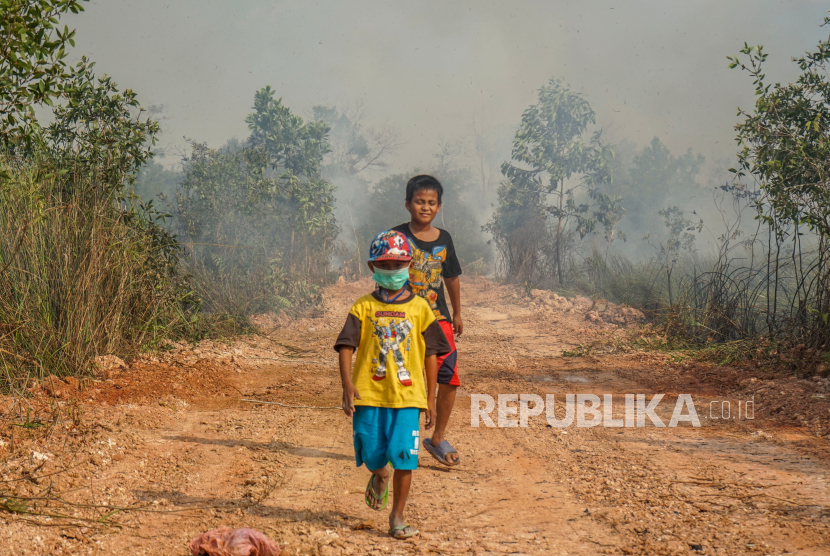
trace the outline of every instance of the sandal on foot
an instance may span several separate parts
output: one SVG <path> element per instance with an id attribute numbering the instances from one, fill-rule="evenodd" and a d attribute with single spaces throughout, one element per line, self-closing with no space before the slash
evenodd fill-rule
<path id="1" fill-rule="evenodd" d="M 388 532 L 393 538 L 398 539 L 408 539 L 413 537 L 419 534 L 419 530 L 412 527 L 408 524 L 403 525 L 390 528 Z M 407 528 L 411 531 L 405 532 Z"/>
<path id="2" fill-rule="evenodd" d="M 443 440 L 435 447 L 431 442 L 432 439 L 428 438 L 423 441 L 423 445 L 432 456 L 441 463 L 448 466 L 454 466 L 460 463 L 460 456 L 455 462 L 451 462 L 445 458 L 449 454 L 458 454 L 457 450 L 454 449 L 448 441 Z"/>
<path id="3" fill-rule="evenodd" d="M 372 509 L 378 511 L 384 510 L 387 505 L 389 492 L 389 482 L 387 482 L 386 488 L 382 495 L 378 496 L 373 487 L 373 480 L 376 475 L 372 474 L 370 477 L 365 494 L 365 503 Z M 373 503 L 370 499 L 370 495 L 375 501 L 382 501 L 382 506 L 377 508 L 373 507 Z"/>

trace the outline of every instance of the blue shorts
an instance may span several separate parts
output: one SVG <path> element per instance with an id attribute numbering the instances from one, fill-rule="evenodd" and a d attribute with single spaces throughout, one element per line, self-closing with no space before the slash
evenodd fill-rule
<path id="1" fill-rule="evenodd" d="M 353 418 L 353 437 L 356 463 L 358 467 L 365 464 L 369 470 L 377 470 L 383 468 L 389 461 L 394 469 L 413 470 L 417 468 L 420 439 L 419 432 L 420 409 L 416 408 L 388 408 L 369 406 L 356 406 Z"/>

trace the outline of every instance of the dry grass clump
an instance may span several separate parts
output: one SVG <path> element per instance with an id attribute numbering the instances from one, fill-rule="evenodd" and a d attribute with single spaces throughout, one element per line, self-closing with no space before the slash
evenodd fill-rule
<path id="1" fill-rule="evenodd" d="M 90 374 L 95 356 L 113 353 L 125 357 L 162 338 L 182 320 L 175 275 L 176 249 L 171 237 L 155 226 L 146 212 L 135 209 L 119 190 L 109 186 L 104 172 L 51 171 L 35 165 L 0 159 L 4 171 L 0 177 L 0 292 L 0 390 L 22 392 L 33 378 Z"/>

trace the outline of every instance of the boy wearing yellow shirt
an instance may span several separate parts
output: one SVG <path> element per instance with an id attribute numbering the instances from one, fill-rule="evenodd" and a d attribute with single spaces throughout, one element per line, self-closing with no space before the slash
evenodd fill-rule
<path id="1" fill-rule="evenodd" d="M 373 510 L 385 509 L 388 500 L 390 473 L 387 462 L 394 468 L 393 486 L 394 498 L 389 520 L 389 534 L 402 540 L 417 535 L 419 531 L 405 522 L 403 514 L 412 479 L 412 470 L 417 468 L 419 444 L 419 415 L 424 410 L 426 429 L 433 427 L 436 411 L 437 357 L 452 350 L 428 303 L 406 289 L 412 258 L 407 238 L 395 230 L 379 234 L 372 242 L 368 264 L 379 289 L 356 300 L 336 342 L 343 390 L 343 409 L 347 416 L 353 416 L 353 435 L 357 467 L 363 464 L 372 472 L 365 493 L 365 501 Z M 352 370 L 352 357 L 356 349 L 357 353 Z"/>

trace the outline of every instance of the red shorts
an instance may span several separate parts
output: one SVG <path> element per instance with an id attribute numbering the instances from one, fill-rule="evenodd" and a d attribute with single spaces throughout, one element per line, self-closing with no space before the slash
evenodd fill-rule
<path id="1" fill-rule="evenodd" d="M 438 364 L 438 384 L 446 384 L 459 386 L 460 382 L 457 367 L 457 352 L 454 337 L 453 326 L 448 320 L 440 320 L 439 324 L 446 336 L 452 351 L 444 355 L 439 355 L 437 360 Z"/>

